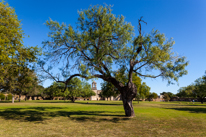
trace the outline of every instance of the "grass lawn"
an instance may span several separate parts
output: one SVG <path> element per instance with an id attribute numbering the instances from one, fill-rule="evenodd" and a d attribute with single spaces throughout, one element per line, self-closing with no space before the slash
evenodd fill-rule
<path id="1" fill-rule="evenodd" d="M 22 136 L 27 137 L 31 136 L 36 137 L 49 137 L 92 136 L 125 136 L 151 137 L 155 136 L 170 137 L 178 137 L 176 136 L 189 137 L 206 136 L 206 104 L 195 103 L 195 104 L 184 102 L 181 103 L 177 102 L 141 102 L 138 104 L 135 100 L 134 106 L 136 117 L 130 118 L 125 117 L 123 107 L 121 101 L 76 101 L 76 103 L 71 103 L 67 101 L 29 101 L 17 103 L 16 101 L 14 104 L 0 101 L 0 136 L 5 137 L 12 136 L 20 137 Z"/>

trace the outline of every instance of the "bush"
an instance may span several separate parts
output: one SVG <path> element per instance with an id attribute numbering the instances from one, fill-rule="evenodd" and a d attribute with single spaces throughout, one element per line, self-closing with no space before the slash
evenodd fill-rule
<path id="1" fill-rule="evenodd" d="M 0 93 L 0 98 L 1 100 L 5 100 L 5 95 L 2 93 Z"/>
<path id="2" fill-rule="evenodd" d="M 12 94 L 8 94 L 7 99 L 8 100 L 12 100 Z"/>

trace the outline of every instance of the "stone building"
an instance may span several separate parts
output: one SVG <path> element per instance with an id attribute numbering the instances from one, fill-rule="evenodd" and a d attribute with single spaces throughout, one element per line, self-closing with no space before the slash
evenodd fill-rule
<path id="1" fill-rule="evenodd" d="M 112 96 L 108 98 L 100 97 L 99 95 L 102 91 L 101 90 L 97 90 L 97 85 L 96 87 L 97 84 L 94 80 L 92 83 L 92 89 L 95 93 L 96 95 L 95 96 L 91 96 L 90 100 L 119 100 L 118 96 L 119 97 L 118 95 L 117 99 Z"/>
<path id="2" fill-rule="evenodd" d="M 95 96 L 91 96 L 91 100 L 102 100 L 104 99 L 99 96 L 99 95 L 101 92 L 101 90 L 97 90 L 97 85 L 96 87 L 97 84 L 94 80 L 92 83 L 92 89 L 95 93 L 96 95 Z"/>

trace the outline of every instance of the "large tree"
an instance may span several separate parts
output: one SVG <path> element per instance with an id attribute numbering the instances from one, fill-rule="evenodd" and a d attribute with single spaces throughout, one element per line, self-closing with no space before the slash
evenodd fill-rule
<path id="1" fill-rule="evenodd" d="M 4 90 L 9 87 L 5 87 L 9 85 L 11 85 L 9 86 L 15 85 L 16 77 L 17 79 L 19 73 L 17 72 L 21 71 L 22 67 L 28 66 L 29 63 L 36 61 L 39 52 L 37 47 L 31 47 L 27 46 L 27 47 L 23 45 L 23 37 L 25 36 L 23 32 L 21 27 L 21 23 L 18 19 L 14 9 L 8 5 L 8 4 L 3 1 L 1 2 L 0 3 L 0 90 Z"/>
<path id="2" fill-rule="evenodd" d="M 142 22 L 145 23 L 141 17 L 138 21 L 138 30 L 139 34 L 135 36 L 133 26 L 129 23 L 125 21 L 123 16 L 116 16 L 112 13 L 111 6 L 92 6 L 85 10 L 79 11 L 79 16 L 76 29 L 70 25 L 60 24 L 56 21 L 50 20 L 46 22 L 46 23 L 50 30 L 49 35 L 50 39 L 43 42 L 44 47 L 47 51 L 47 57 L 53 61 L 52 66 L 56 64 L 63 65 L 61 69 L 63 76 L 67 78 L 63 80 L 51 74 L 51 70 L 45 69 L 43 66 L 44 62 L 42 61 L 42 68 L 48 75 L 51 78 L 58 82 L 63 82 L 66 86 L 73 77 L 79 76 L 83 78 L 99 78 L 111 83 L 120 91 L 126 116 L 132 117 L 135 116 L 132 103 L 133 98 L 137 95 L 137 87 L 132 81 L 132 74 L 135 73 L 139 76 L 153 78 L 161 77 L 170 84 L 174 81 L 178 81 L 178 78 L 186 74 L 185 66 L 189 63 L 185 61 L 185 57 L 181 57 L 172 51 L 172 47 L 175 42 L 171 39 L 167 39 L 164 34 L 156 30 L 152 30 L 151 34 L 142 34 Z M 128 74 L 127 82 L 124 84 L 113 76 L 119 69 L 122 75 Z M 79 73 L 68 72 L 72 68 L 77 69 Z M 155 69 L 155 73 L 151 72 Z"/>

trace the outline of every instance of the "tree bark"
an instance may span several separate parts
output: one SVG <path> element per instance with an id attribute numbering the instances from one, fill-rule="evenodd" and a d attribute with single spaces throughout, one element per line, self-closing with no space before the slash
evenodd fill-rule
<path id="1" fill-rule="evenodd" d="M 72 97 L 71 100 L 73 104 L 75 101 L 75 97 Z"/>
<path id="2" fill-rule="evenodd" d="M 134 83 L 130 82 L 129 81 L 126 87 L 125 87 L 123 92 L 121 93 L 122 97 L 123 104 L 125 112 L 125 115 L 128 117 L 135 117 L 135 115 L 132 102 L 135 97 L 137 93 L 137 89 Z"/>
<path id="3" fill-rule="evenodd" d="M 27 100 L 27 96 L 25 94 L 25 102 Z"/>

